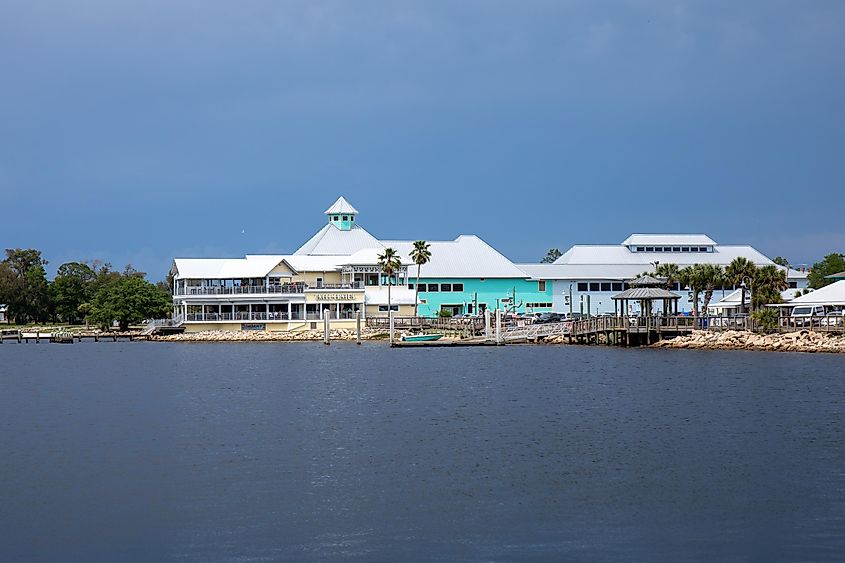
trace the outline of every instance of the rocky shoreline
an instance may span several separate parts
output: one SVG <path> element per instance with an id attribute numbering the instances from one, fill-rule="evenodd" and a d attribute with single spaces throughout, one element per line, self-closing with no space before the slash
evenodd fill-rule
<path id="1" fill-rule="evenodd" d="M 292 332 L 284 331 L 233 331 L 211 330 L 212 331 L 192 332 L 162 336 L 152 336 L 149 340 L 163 342 L 286 342 L 309 341 L 322 341 L 324 337 L 324 330 L 312 330 Z M 339 329 L 331 329 L 330 334 L 331 340 L 353 341 L 357 339 L 355 330 Z M 383 331 L 379 331 L 368 329 L 362 329 L 361 340 L 382 340 L 387 338 L 387 334 Z"/>
<path id="2" fill-rule="evenodd" d="M 845 336 L 804 330 L 795 332 L 779 334 L 760 334 L 744 331 L 731 331 L 717 332 L 697 331 L 688 336 L 684 336 L 661 341 L 650 346 L 654 348 L 687 349 L 718 349 L 791 352 L 826 353 L 845 353 Z"/>

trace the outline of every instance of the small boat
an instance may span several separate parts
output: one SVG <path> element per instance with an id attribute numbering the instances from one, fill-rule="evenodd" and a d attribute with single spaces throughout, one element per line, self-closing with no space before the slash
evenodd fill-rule
<path id="1" fill-rule="evenodd" d="M 443 334 L 417 334 L 415 335 L 402 335 L 400 340 L 404 342 L 417 342 L 434 341 L 438 340 L 443 337 Z"/>

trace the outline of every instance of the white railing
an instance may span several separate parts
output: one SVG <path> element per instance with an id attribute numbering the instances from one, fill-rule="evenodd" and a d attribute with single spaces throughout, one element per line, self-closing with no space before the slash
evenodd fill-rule
<path id="1" fill-rule="evenodd" d="M 199 296 L 210 295 L 234 295 L 257 294 L 296 294 L 303 293 L 307 287 L 306 284 L 283 284 L 281 285 L 259 286 L 255 285 L 230 287 L 226 286 L 197 286 L 177 287 L 175 291 L 175 296 L 190 296 L 195 295 Z"/>
<path id="2" fill-rule="evenodd" d="M 177 327 L 181 325 L 184 320 L 181 314 L 175 316 L 170 319 L 157 319 L 151 320 L 141 332 L 142 335 L 149 335 L 156 331 L 157 329 L 165 327 Z"/>
<path id="3" fill-rule="evenodd" d="M 343 283 L 319 283 L 312 286 L 301 282 L 296 283 L 271 285 L 213 286 L 188 286 L 175 288 L 175 296 L 234 295 L 267 294 L 300 294 L 308 290 L 359 290 L 364 289 L 363 282 Z"/>
<path id="4" fill-rule="evenodd" d="M 248 321 L 275 321 L 304 320 L 300 314 L 293 313 L 290 317 L 287 312 L 237 312 L 233 313 L 188 313 L 186 320 L 189 322 L 216 322 L 227 321 L 231 322 Z"/>

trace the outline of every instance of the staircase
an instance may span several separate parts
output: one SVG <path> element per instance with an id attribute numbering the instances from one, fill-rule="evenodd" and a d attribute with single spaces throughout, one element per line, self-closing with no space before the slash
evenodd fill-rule
<path id="1" fill-rule="evenodd" d="M 175 329 L 180 327 L 183 323 L 183 318 L 181 314 L 171 319 L 161 319 L 153 320 L 142 330 L 140 334 L 146 336 L 152 335 L 157 333 L 163 329 L 171 328 Z"/>

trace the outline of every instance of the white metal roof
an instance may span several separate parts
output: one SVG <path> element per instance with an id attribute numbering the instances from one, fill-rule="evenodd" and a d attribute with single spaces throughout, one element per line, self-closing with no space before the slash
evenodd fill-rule
<path id="1" fill-rule="evenodd" d="M 379 241 L 363 228 L 357 225 L 353 226 L 350 230 L 342 230 L 329 222 L 296 251 L 294 255 L 351 255 L 360 250 L 368 248 L 379 248 L 383 246 Z"/>
<path id="2" fill-rule="evenodd" d="M 359 212 L 341 195 L 325 212 L 326 215 L 335 214 L 356 214 Z"/>
<path id="3" fill-rule="evenodd" d="M 526 274 L 509 260 L 480 238 L 474 235 L 461 235 L 452 241 L 429 241 L 431 256 L 431 261 L 421 267 L 421 278 L 527 278 Z M 404 256 L 408 256 L 413 248 L 413 241 L 387 240 L 381 242 L 386 247 L 394 247 Z M 409 268 L 409 276 L 416 276 L 416 266 Z"/>
<path id="4" fill-rule="evenodd" d="M 793 299 L 789 305 L 845 305 L 845 280 L 842 280 L 813 291 L 808 294 Z"/>
<path id="5" fill-rule="evenodd" d="M 713 246 L 718 244 L 706 235 L 702 234 L 633 234 L 620 244 L 627 246 L 635 246 L 639 245 L 652 246 L 658 245 L 663 246 Z"/>
<path id="6" fill-rule="evenodd" d="M 624 245 L 575 245 L 554 262 L 554 264 L 589 265 L 625 265 L 637 264 L 654 268 L 650 264 L 656 261 L 663 263 L 674 263 L 680 266 L 704 263 L 723 265 L 729 264 L 734 258 L 742 256 L 759 266 L 773 263 L 770 259 L 749 245 L 719 245 L 715 247 L 713 252 L 678 253 L 650 252 L 632 252 Z"/>
<path id="7" fill-rule="evenodd" d="M 243 258 L 216 259 L 212 258 L 175 258 L 174 263 L 175 272 L 181 279 L 225 279 L 258 278 L 264 277 L 274 268 L 285 259 L 285 256 L 275 255 L 254 255 Z"/>
<path id="8" fill-rule="evenodd" d="M 371 248 L 359 250 L 350 256 L 344 257 L 340 260 L 339 264 L 344 265 L 373 265 L 378 263 L 378 256 L 384 253 L 385 247 Z M 403 265 L 411 264 L 412 262 L 408 255 L 394 248 L 398 253 L 398 257 Z"/>

